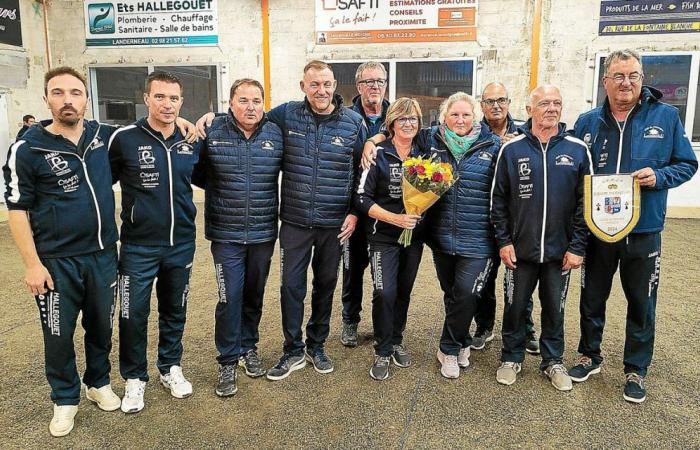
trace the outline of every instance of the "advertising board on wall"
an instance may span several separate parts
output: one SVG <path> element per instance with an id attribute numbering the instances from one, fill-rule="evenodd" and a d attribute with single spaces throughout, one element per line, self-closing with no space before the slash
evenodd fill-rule
<path id="1" fill-rule="evenodd" d="M 21 25 L 19 4 L 19 0 L 0 0 L 0 43 L 22 47 L 22 42 Z"/>
<path id="2" fill-rule="evenodd" d="M 84 5 L 86 41 L 87 47 L 186 46 L 210 46 L 218 44 L 218 0 L 161 0 L 153 1 L 137 0 L 105 1 L 85 0 Z"/>
<path id="3" fill-rule="evenodd" d="M 415 42 L 476 41 L 478 0 L 316 0 L 315 24 L 317 44 L 349 44 Z"/>
<path id="4" fill-rule="evenodd" d="M 648 34 L 700 32 L 700 0 L 602 0 L 600 7 L 599 35 Z"/>

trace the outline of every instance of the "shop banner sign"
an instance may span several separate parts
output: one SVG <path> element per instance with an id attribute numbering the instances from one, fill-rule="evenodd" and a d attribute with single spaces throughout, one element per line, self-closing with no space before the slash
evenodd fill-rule
<path id="1" fill-rule="evenodd" d="M 700 32 L 700 0 L 602 0 L 600 8 L 599 35 L 653 34 L 682 33 Z"/>
<path id="2" fill-rule="evenodd" d="M 105 1 L 85 0 L 84 5 L 86 40 L 87 47 L 191 46 L 213 46 L 218 44 L 218 0 L 165 0 L 149 1 L 137 0 Z"/>
<path id="3" fill-rule="evenodd" d="M 21 47 L 22 43 L 21 24 L 20 17 L 19 0 L 0 0 L 0 43 Z"/>
<path id="4" fill-rule="evenodd" d="M 417 42 L 476 41 L 478 0 L 316 0 L 315 23 L 317 44 L 348 44 Z"/>

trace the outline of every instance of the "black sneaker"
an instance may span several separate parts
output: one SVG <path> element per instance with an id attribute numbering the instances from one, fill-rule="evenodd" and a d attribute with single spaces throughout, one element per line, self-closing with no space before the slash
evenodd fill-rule
<path id="1" fill-rule="evenodd" d="M 267 378 L 274 381 L 281 380 L 285 378 L 291 374 L 291 372 L 304 368 L 306 364 L 303 354 L 299 355 L 293 355 L 286 353 L 284 353 L 276 365 L 267 371 Z"/>
<path id="2" fill-rule="evenodd" d="M 323 348 L 319 348 L 312 354 L 308 347 L 305 353 L 307 361 L 312 362 L 315 371 L 322 374 L 325 374 L 333 372 L 334 368 L 332 360 L 328 357 Z"/>
<path id="3" fill-rule="evenodd" d="M 237 364 L 223 364 L 219 366 L 218 382 L 215 391 L 216 395 L 223 397 L 229 397 L 235 395 L 238 389 L 236 384 L 237 376 Z"/>
<path id="4" fill-rule="evenodd" d="M 623 395 L 624 400 L 634 403 L 641 403 L 645 401 L 646 397 L 646 390 L 644 384 L 644 378 L 636 373 L 628 373 L 626 376 L 626 382 Z"/>
<path id="5" fill-rule="evenodd" d="M 410 367 L 411 363 L 410 356 L 403 344 L 393 345 L 393 352 L 391 358 L 396 366 L 403 368 Z"/>
<path id="6" fill-rule="evenodd" d="M 245 369 L 246 375 L 252 378 L 260 377 L 266 374 L 266 371 L 263 367 L 262 361 L 259 356 L 255 349 L 251 349 L 239 358 L 239 363 L 241 363 Z"/>
<path id="7" fill-rule="evenodd" d="M 485 348 L 486 343 L 492 341 L 494 338 L 493 330 L 489 329 L 477 329 L 477 330 L 472 340 L 470 347 L 474 350 L 481 350 Z"/>
<path id="8" fill-rule="evenodd" d="M 389 375 L 390 357 L 384 357 L 375 355 L 375 359 L 374 363 L 371 367 L 369 373 L 371 378 L 380 381 L 388 379 Z"/>
<path id="9" fill-rule="evenodd" d="M 576 364 L 569 371 L 569 375 L 574 382 L 583 382 L 587 380 L 591 375 L 600 373 L 601 369 L 599 364 L 595 364 L 589 356 L 581 355 L 578 359 Z"/>
<path id="10" fill-rule="evenodd" d="M 343 345 L 347 347 L 357 347 L 358 343 L 358 323 L 347 323 L 343 322 L 340 340 Z"/>
<path id="11" fill-rule="evenodd" d="M 525 349 L 527 353 L 534 355 L 539 355 L 540 353 L 540 349 L 539 342 L 536 336 L 534 334 L 527 337 Z"/>

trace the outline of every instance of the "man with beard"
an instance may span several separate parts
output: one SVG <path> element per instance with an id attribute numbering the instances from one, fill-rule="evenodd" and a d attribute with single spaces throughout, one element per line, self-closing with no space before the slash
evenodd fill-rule
<path id="1" fill-rule="evenodd" d="M 114 129 L 84 118 L 88 100 L 85 78 L 71 67 L 59 67 L 45 74 L 45 100 L 54 120 L 49 126 L 38 125 L 31 128 L 12 146 L 3 170 L 6 184 L 5 198 L 9 211 L 9 225 L 26 267 L 25 280 L 28 291 L 35 296 L 43 328 L 46 374 L 51 390 L 55 413 L 48 428 L 53 436 L 65 436 L 72 430 L 80 399 L 81 379 L 77 370 L 73 338 L 78 316 L 82 311 L 82 324 L 85 331 L 85 351 L 86 369 L 81 380 L 87 387 L 87 398 L 108 412 L 120 408 L 120 400 L 111 389 L 109 354 L 111 350 L 112 322 L 117 281 L 117 233 L 107 143 Z"/>

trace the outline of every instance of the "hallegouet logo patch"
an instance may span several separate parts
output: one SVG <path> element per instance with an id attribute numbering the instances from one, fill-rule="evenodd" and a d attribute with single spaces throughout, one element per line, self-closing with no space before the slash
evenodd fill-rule
<path id="1" fill-rule="evenodd" d="M 663 139 L 665 135 L 664 131 L 661 127 L 657 126 L 649 126 L 644 129 L 644 134 L 643 136 L 646 140 L 647 138 L 656 139 Z"/>

